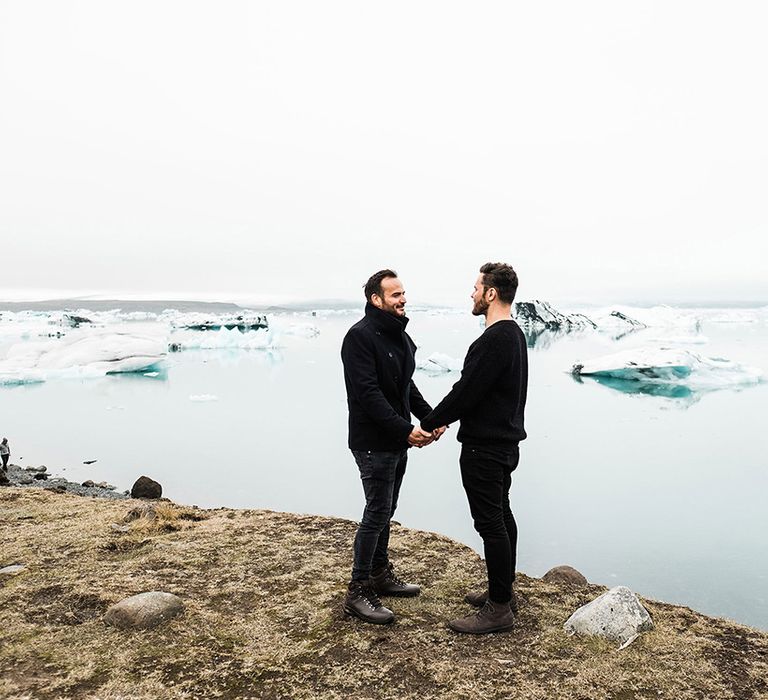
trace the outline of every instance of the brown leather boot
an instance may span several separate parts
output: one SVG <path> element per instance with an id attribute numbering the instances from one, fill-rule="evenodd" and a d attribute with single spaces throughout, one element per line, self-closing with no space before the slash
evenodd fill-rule
<path id="1" fill-rule="evenodd" d="M 468 593 L 464 598 L 464 601 L 473 606 L 479 608 L 483 607 L 488 599 L 488 590 L 478 591 Z M 516 593 L 513 586 L 511 593 L 510 607 L 513 613 L 518 614 L 518 601 Z"/>
<path id="2" fill-rule="evenodd" d="M 395 621 L 395 615 L 391 610 L 383 606 L 374 591 L 365 583 L 361 581 L 351 581 L 349 585 L 343 606 L 344 613 L 358 618 L 366 622 L 377 624 L 389 624 Z"/>
<path id="3" fill-rule="evenodd" d="M 465 617 L 455 619 L 448 622 L 448 626 L 453 630 L 460 633 L 475 634 L 484 634 L 509 630 L 514 626 L 514 615 L 508 603 L 495 603 L 488 599 L 483 607 L 476 612 Z"/>
<path id="4" fill-rule="evenodd" d="M 379 595 L 383 596 L 414 597 L 420 595 L 420 588 L 418 585 L 406 583 L 399 579 L 395 573 L 392 565 L 390 562 L 387 566 L 372 572 L 369 581 L 372 588 Z"/>

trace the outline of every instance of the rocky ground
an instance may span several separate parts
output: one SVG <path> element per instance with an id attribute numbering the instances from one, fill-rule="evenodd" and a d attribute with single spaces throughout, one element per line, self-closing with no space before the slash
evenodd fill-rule
<path id="1" fill-rule="evenodd" d="M 14 464 L 7 464 L 7 471 L 0 470 L 0 486 L 38 487 L 57 492 L 68 492 L 83 496 L 89 496 L 103 498 L 124 499 L 129 497 L 129 491 L 117 492 L 116 487 L 105 482 L 96 482 L 89 480 L 82 482 L 73 482 L 61 477 L 55 477 L 49 474 L 46 465 L 24 467 Z"/>
<path id="2" fill-rule="evenodd" d="M 750 699 L 768 698 L 768 634 L 728 621 L 710 618 L 683 607 L 643 599 L 656 626 L 622 651 L 606 640 L 566 636 L 562 624 L 576 608 L 606 590 L 599 586 L 560 584 L 519 576 L 521 607 L 514 631 L 477 638 L 457 635 L 445 628 L 445 619 L 469 612 L 461 597 L 483 579 L 483 563 L 472 550 L 440 535 L 393 527 L 391 549 L 401 574 L 424 585 L 422 597 L 391 602 L 399 618 L 391 627 L 374 627 L 342 616 L 341 605 L 355 523 L 337 519 L 252 510 L 203 510 L 157 501 L 152 509 L 136 508 L 137 501 L 85 498 L 40 489 L 9 487 L 0 489 L 0 567 L 17 565 L 0 576 L 0 698 L 156 699 L 163 698 L 366 699 L 493 698 L 537 700 Z M 153 629 L 130 632 L 104 624 L 104 614 L 113 603 L 144 591 L 164 591 L 181 597 L 185 612 Z"/>

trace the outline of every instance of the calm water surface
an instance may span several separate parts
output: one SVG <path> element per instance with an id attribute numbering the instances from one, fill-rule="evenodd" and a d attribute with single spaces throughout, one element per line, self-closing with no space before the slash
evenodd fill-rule
<path id="1" fill-rule="evenodd" d="M 621 392 L 589 381 L 580 384 L 567 373 L 574 362 L 640 344 L 657 334 L 648 331 L 618 341 L 596 334 L 543 337 L 530 350 L 530 382 L 527 422 L 529 439 L 521 445 L 521 464 L 514 477 L 512 500 L 520 531 L 518 570 L 537 577 L 559 563 L 573 565 L 595 583 L 629 586 L 641 594 L 768 629 L 768 524 L 765 414 L 768 407 L 768 384 L 672 399 Z M 342 336 L 357 315 L 324 318 L 296 317 L 319 326 L 319 337 L 286 337 L 280 351 L 188 351 L 171 355 L 166 377 L 131 375 L 0 388 L 0 431 L 10 439 L 14 462 L 48 465 L 49 470 L 75 480 L 104 479 L 126 490 L 141 473 L 159 480 L 170 499 L 199 505 L 262 508 L 360 518 L 363 498 L 355 464 L 346 447 L 346 406 L 339 351 Z M 460 484 L 454 426 L 440 442 L 422 450 L 412 450 L 396 519 L 409 527 L 438 531 L 480 549 Z M 436 350 L 459 358 L 482 329 L 470 314 L 442 315 L 414 312 L 409 329 L 423 358 Z M 690 349 L 767 369 L 768 324 L 710 324 L 702 328 L 710 342 Z M 428 401 L 436 404 L 456 379 L 455 374 L 433 377 L 418 372 L 415 379 Z M 214 394 L 218 401 L 193 402 L 190 395 Z M 132 323 L 131 328 L 144 331 L 150 326 Z"/>

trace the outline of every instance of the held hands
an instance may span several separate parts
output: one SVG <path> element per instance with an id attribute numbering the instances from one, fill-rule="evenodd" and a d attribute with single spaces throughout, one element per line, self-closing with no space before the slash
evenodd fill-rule
<path id="1" fill-rule="evenodd" d="M 440 427 L 431 432 L 425 431 L 418 426 L 415 426 L 408 438 L 409 445 L 420 448 L 428 445 L 440 438 L 447 428 L 447 426 Z"/>

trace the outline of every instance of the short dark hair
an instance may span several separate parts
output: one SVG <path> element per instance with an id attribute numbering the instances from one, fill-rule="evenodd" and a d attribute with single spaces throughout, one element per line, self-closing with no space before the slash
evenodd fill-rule
<path id="1" fill-rule="evenodd" d="M 383 297 L 382 282 L 384 279 L 391 278 L 397 278 L 397 273 L 390 269 L 384 269 L 373 274 L 364 285 L 365 300 L 370 302 L 373 294 Z"/>
<path id="2" fill-rule="evenodd" d="M 510 304 L 513 302 L 518 286 L 518 280 L 517 275 L 512 267 L 504 263 L 489 263 L 481 265 L 480 272 L 483 276 L 483 287 L 496 289 L 500 301 Z"/>

